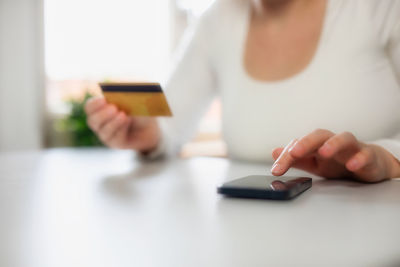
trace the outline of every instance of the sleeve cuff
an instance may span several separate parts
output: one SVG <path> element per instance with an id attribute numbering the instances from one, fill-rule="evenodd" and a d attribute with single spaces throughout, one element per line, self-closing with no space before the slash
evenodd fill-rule
<path id="1" fill-rule="evenodd" d="M 156 148 L 149 152 L 144 153 L 142 152 L 137 152 L 136 154 L 138 159 L 144 161 L 151 161 L 160 159 L 166 156 L 166 146 L 164 138 L 162 137 Z"/>

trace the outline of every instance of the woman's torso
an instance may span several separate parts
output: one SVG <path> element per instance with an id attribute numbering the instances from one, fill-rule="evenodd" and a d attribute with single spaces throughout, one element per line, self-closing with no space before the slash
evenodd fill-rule
<path id="1" fill-rule="evenodd" d="M 217 30 L 218 36 L 213 42 L 212 62 L 217 76 L 218 89 L 223 105 L 223 132 L 230 157 L 256 161 L 272 160 L 271 153 L 273 148 L 284 145 L 294 138 L 302 136 L 316 128 L 324 128 L 336 132 L 349 131 L 354 133 L 360 140 L 367 141 L 388 137 L 400 131 L 400 88 L 386 52 L 386 44 L 389 33 L 384 31 L 390 26 L 380 25 L 385 19 L 383 14 L 376 14 L 373 5 L 379 5 L 379 0 L 366 2 L 341 0 L 328 1 L 324 24 L 318 46 L 311 62 L 301 71 L 293 76 L 283 80 L 272 82 L 264 82 L 255 80 L 246 73 L 243 64 L 244 45 L 248 29 L 250 1 L 230 0 L 221 4 Z"/>

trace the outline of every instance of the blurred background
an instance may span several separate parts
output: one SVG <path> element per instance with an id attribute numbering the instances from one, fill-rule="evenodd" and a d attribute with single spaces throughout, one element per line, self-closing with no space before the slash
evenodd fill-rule
<path id="1" fill-rule="evenodd" d="M 96 83 L 109 80 L 130 81 L 163 81 L 168 72 L 169 64 L 185 29 L 198 18 L 213 0 L 150 0 L 144 1 L 130 0 L 0 0 L 0 151 L 40 149 L 54 147 L 77 147 L 102 146 L 87 126 L 83 106 L 88 97 L 101 94 Z M 198 133 L 192 142 L 184 147 L 182 155 L 189 156 L 202 154 L 213 155 L 224 155 L 225 151 L 220 134 L 220 103 L 216 98 L 199 126 Z"/>

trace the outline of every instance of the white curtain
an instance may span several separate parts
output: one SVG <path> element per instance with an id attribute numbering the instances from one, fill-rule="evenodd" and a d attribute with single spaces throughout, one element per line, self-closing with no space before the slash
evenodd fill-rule
<path id="1" fill-rule="evenodd" d="M 27 150 L 38 149 L 42 147 L 43 131 L 42 127 L 44 103 L 44 69 L 43 36 L 43 0 L 0 0 L 0 151 L 13 150 Z"/>

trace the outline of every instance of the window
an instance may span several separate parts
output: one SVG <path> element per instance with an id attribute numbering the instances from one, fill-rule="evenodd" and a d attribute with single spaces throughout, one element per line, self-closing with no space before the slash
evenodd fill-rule
<path id="1" fill-rule="evenodd" d="M 45 5 L 45 43 L 46 71 L 49 83 L 47 101 L 49 108 L 55 110 L 66 98 L 76 96 L 83 87 L 93 88 L 93 82 L 109 79 L 122 80 L 157 80 L 161 79 L 170 55 L 168 1 L 162 0 L 133 1 L 119 0 L 96 0 L 79 1 L 75 0 L 46 0 Z"/>
<path id="2" fill-rule="evenodd" d="M 183 32 L 176 28 L 184 29 L 188 20 L 196 19 L 213 0 L 200 1 L 186 0 L 169 1 L 165 0 L 87 0 L 83 1 L 73 0 L 45 0 L 45 60 L 47 80 L 46 101 L 50 117 L 56 118 L 64 115 L 67 111 L 66 101 L 72 98 L 81 98 L 86 91 L 96 94 L 100 93 L 97 82 L 107 80 L 123 80 L 132 81 L 139 80 L 158 81 L 162 80 L 167 72 L 168 64 L 177 40 Z M 213 128 L 218 128 L 215 122 L 219 112 L 219 104 L 213 104 L 213 109 L 206 120 L 201 123 L 202 127 L 206 132 Z M 54 137 L 55 133 L 51 133 L 49 144 L 53 146 L 62 145 L 58 139 Z"/>

